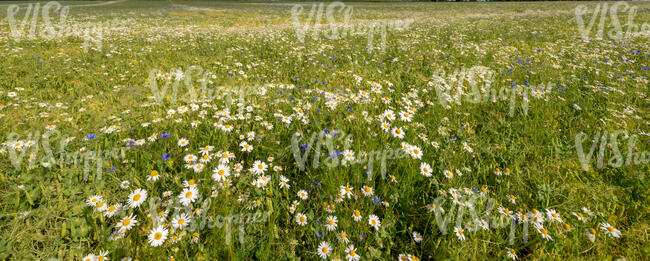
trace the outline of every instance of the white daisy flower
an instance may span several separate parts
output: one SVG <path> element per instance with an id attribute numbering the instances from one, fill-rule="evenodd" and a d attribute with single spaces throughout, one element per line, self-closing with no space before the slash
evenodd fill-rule
<path id="1" fill-rule="evenodd" d="M 307 218 L 304 214 L 300 213 L 297 213 L 295 217 L 297 223 L 301 226 L 305 226 L 307 223 Z"/>
<path id="2" fill-rule="evenodd" d="M 183 190 L 179 196 L 179 200 L 182 205 L 187 206 L 193 202 L 198 198 L 199 192 L 195 185 L 194 187 L 187 187 Z"/>
<path id="3" fill-rule="evenodd" d="M 191 217 L 186 214 L 187 213 L 183 213 L 179 215 L 177 215 L 172 219 L 172 223 L 171 224 L 173 228 L 178 229 L 182 229 L 188 225 L 191 221 Z"/>
<path id="4" fill-rule="evenodd" d="M 148 237 L 148 241 L 151 246 L 156 247 L 162 245 L 167 238 L 169 231 L 162 226 L 159 226 L 151 230 Z"/>
<path id="5" fill-rule="evenodd" d="M 119 233 L 123 233 L 129 230 L 135 226 L 138 222 L 133 215 L 134 214 L 130 214 L 132 215 L 126 216 L 116 224 L 116 227 L 119 232 Z"/>
<path id="6" fill-rule="evenodd" d="M 129 195 L 128 204 L 130 208 L 136 208 L 139 206 L 146 200 L 147 196 L 147 191 L 143 189 L 136 189 Z"/>
<path id="7" fill-rule="evenodd" d="M 332 250 L 330 245 L 328 242 L 324 242 L 324 241 L 320 243 L 318 247 L 317 252 L 320 257 L 324 259 L 328 259 L 326 258 L 331 255 Z"/>
<path id="8" fill-rule="evenodd" d="M 371 214 L 370 216 L 369 214 L 368 220 L 369 224 L 376 230 L 378 230 L 381 225 L 381 223 L 379 219 L 376 215 Z"/>

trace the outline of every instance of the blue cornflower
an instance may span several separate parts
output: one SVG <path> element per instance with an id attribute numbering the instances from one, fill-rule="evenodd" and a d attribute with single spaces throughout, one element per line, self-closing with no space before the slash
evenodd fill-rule
<path id="1" fill-rule="evenodd" d="M 159 136 L 164 139 L 165 138 L 167 138 L 171 135 L 168 133 L 164 133 Z"/>
<path id="2" fill-rule="evenodd" d="M 161 159 L 165 160 L 169 159 L 171 155 L 168 153 L 166 153 L 162 155 Z"/>

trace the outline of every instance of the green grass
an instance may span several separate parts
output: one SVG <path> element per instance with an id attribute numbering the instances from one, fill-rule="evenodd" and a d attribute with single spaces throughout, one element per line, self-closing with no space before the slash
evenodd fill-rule
<path id="1" fill-rule="evenodd" d="M 506 248 L 515 249 L 520 260 L 608 259 L 646 260 L 649 255 L 649 164 L 642 163 L 611 167 L 606 162 L 617 155 L 610 146 L 604 152 L 605 167 L 596 169 L 597 151 L 588 170 L 582 169 L 575 146 L 576 135 L 588 134 L 583 147 L 588 150 L 596 133 L 624 131 L 637 137 L 636 152 L 650 151 L 648 112 L 650 105 L 648 84 L 649 36 L 583 41 L 575 19 L 575 6 L 585 4 L 592 13 L 598 3 L 557 2 L 521 3 L 345 3 L 354 9 L 350 21 L 355 24 L 391 19 L 413 19 L 407 31 L 388 31 L 384 50 L 376 42 L 369 51 L 365 34 L 342 38 L 299 41 L 291 19 L 292 3 L 184 2 L 123 2 L 99 6 L 83 6 L 97 2 L 60 2 L 70 7 L 69 23 L 126 21 L 125 28 L 105 31 L 101 47 L 84 52 L 81 37 L 13 40 L 6 14 L 8 2 L 0 4 L 0 60 L 0 131 L 3 141 L 27 140 L 30 132 L 46 133 L 46 126 L 55 124 L 58 135 L 27 150 L 19 171 L 12 162 L 10 146 L 3 146 L 0 162 L 0 259 L 19 260 L 49 259 L 70 260 L 107 250 L 112 261 L 128 256 L 138 260 L 160 260 L 172 256 L 177 260 L 319 259 L 316 251 L 321 241 L 328 241 L 334 249 L 330 259 L 345 259 L 347 244 L 339 242 L 335 233 L 345 231 L 363 259 L 388 260 L 408 253 L 423 260 L 440 259 L 466 260 L 507 259 Z M 510 226 L 464 233 L 467 239 L 460 241 L 453 232 L 457 216 L 449 198 L 439 204 L 452 219 L 445 234 L 439 231 L 435 213 L 426 210 L 440 195 L 440 190 L 475 188 L 488 187 L 488 193 L 474 204 L 482 218 L 487 207 L 495 218 L 498 206 L 522 213 L 555 209 L 570 228 L 567 232 L 560 223 L 543 223 L 553 240 L 547 241 L 530 225 L 528 241 L 523 242 L 523 226 L 517 224 L 514 241 L 510 244 Z M 194 179 L 202 197 L 208 199 L 214 186 L 217 193 L 208 206 L 196 201 L 189 211 L 199 207 L 209 217 L 270 212 L 267 218 L 246 224 L 243 243 L 239 239 L 239 225 L 201 229 L 199 242 L 192 243 L 190 231 L 179 241 L 152 248 L 146 238 L 154 224 L 148 215 L 163 210 L 159 202 L 149 200 L 171 190 L 176 200 L 189 179 Z M 453 72 L 472 73 L 480 65 L 496 73 L 490 85 L 498 90 L 512 86 L 556 86 L 537 98 L 529 96 L 528 112 L 522 110 L 519 96 L 512 116 L 508 100 L 468 102 L 460 95 L 461 104 L 441 105 L 434 87 L 429 85 L 437 74 L 450 84 Z M 291 148 L 292 135 L 302 132 L 302 144 L 326 129 L 352 135 L 348 148 L 356 153 L 401 149 L 403 141 L 422 149 L 422 159 L 407 157 L 385 161 L 387 176 L 396 176 L 397 184 L 380 176 L 381 161 L 375 160 L 372 177 L 368 180 L 368 164 L 325 165 L 330 151 L 343 151 L 347 143 L 338 137 L 322 144 L 320 164 L 314 165 L 314 145 L 301 172 Z M 167 111 L 191 103 L 178 100 L 173 104 L 171 90 L 162 105 L 156 105 L 149 78 L 152 68 L 164 73 L 197 65 L 214 76 L 206 86 L 220 89 L 215 100 L 198 102 L 212 105 L 166 118 Z M 216 183 L 211 177 L 218 160 L 212 160 L 200 174 L 184 167 L 183 157 L 209 145 L 236 154 L 229 167 L 240 162 L 245 170 L 237 177 L 230 175 L 228 188 Z M 106 156 L 100 164 L 101 174 L 96 171 L 96 160 L 85 179 L 83 162 L 27 169 L 31 151 L 39 163 L 50 148 L 54 157 L 71 157 L 80 150 L 103 151 L 127 147 L 126 139 L 144 139 L 155 134 L 158 140 L 124 150 L 120 157 Z M 107 218 L 85 203 L 93 195 L 101 195 L 107 204 L 126 203 L 131 192 L 141 187 L 150 195 L 142 206 Z M 406 98 L 416 110 L 411 122 L 393 120 L 391 127 L 402 127 L 406 134 L 402 140 L 382 130 L 378 117 L 390 108 L 397 114 L 405 109 Z M 335 203 L 334 198 L 347 183 L 360 194 L 362 186 L 370 186 L 386 207 L 363 195 Z M 270 165 L 265 175 L 272 180 L 263 190 L 250 184 L 258 177 L 248 171 L 257 159 Z M 139 222 L 118 241 L 108 240 L 116 225 L 126 214 L 133 214 Z M 213 117 L 219 109 L 230 108 L 231 116 L 251 105 L 250 118 L 225 120 Z M 640 2 L 628 3 L 637 7 L 634 24 L 649 23 L 650 5 Z M 241 152 L 240 136 L 255 131 L 251 152 Z M 619 239 L 607 235 L 598 227 L 606 221 L 623 233 Z M 322 223 L 329 215 L 338 217 L 338 229 L 328 232 Z M 470 167 L 471 171 L 447 180 L 442 172 Z M 334 109 L 327 108 L 325 92 L 342 99 Z M 595 214 L 582 223 L 573 214 L 588 208 Z M 379 217 L 382 226 L 376 231 L 368 223 L 370 213 Z M 419 173 L 422 161 L 433 167 L 432 178 Z M 307 214 L 308 224 L 300 227 L 295 220 L 295 213 Z M 628 141 L 618 137 L 618 148 L 626 159 Z M 219 121 L 234 127 L 229 133 L 212 125 Z M 161 173 L 158 182 L 146 181 L 152 169 Z M 60 142 L 66 135 L 75 137 L 60 153 Z M 589 227 L 598 230 L 594 243 L 584 233 Z M 372 93 L 369 81 L 382 84 L 382 93 Z M 281 175 L 289 179 L 290 189 L 278 187 Z M 301 107 L 309 123 L 299 121 L 296 107 Z M 308 200 L 298 199 L 298 190 L 309 190 Z M 364 216 L 358 224 L 351 218 L 356 209 Z M 114 124 L 121 129 L 109 134 L 101 130 Z M 495 176 L 495 169 L 512 170 L 510 175 Z M 615 26 L 610 16 L 605 20 L 605 32 Z M 306 19 L 312 3 L 304 4 L 302 22 Z M 413 241 L 413 230 L 423 235 L 420 244 Z M 323 210 L 324 203 L 336 206 L 333 214 Z M 277 114 L 295 116 L 288 125 Z M 181 137 L 190 140 L 187 147 L 176 146 Z M 187 86 L 179 85 L 178 97 L 186 95 Z M 294 199 L 300 202 L 293 214 L 289 210 Z M 471 85 L 463 81 L 463 90 L 471 95 Z M 473 215 L 465 209 L 463 220 L 469 222 Z M 625 25 L 627 13 L 620 11 L 619 20 Z M 246 207 L 257 200 L 261 204 L 253 210 Z M 202 122 L 196 128 L 189 125 L 194 119 Z M 126 179 L 130 184 L 126 190 L 119 186 Z M 508 195 L 517 196 L 515 205 L 508 200 Z M 362 90 L 370 93 L 367 99 L 360 98 Z M 249 197 L 244 203 L 237 200 L 243 194 Z M 474 150 L 465 151 L 463 141 Z M 241 93 L 224 95 L 230 89 Z M 97 138 L 84 140 L 92 132 Z M 165 221 L 171 224 L 172 210 Z M 158 78 L 159 89 L 166 82 Z M 225 244 L 229 228 L 231 241 Z"/>

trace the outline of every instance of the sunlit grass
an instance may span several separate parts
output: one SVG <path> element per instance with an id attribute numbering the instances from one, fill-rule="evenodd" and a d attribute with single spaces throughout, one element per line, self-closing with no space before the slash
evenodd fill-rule
<path id="1" fill-rule="evenodd" d="M 24 141 L 29 133 L 46 133 L 46 126 L 55 125 L 58 134 L 47 145 L 58 160 L 62 136 L 76 137 L 64 147 L 64 157 L 81 150 L 106 151 L 127 146 L 126 139 L 145 139 L 145 145 L 126 150 L 123 158 L 107 157 L 100 163 L 101 175 L 96 170 L 96 160 L 85 178 L 83 162 L 27 169 L 29 153 L 23 158 L 21 171 L 16 169 L 6 145 L 0 157 L 0 259 L 78 259 L 107 249 L 110 258 L 198 260 L 318 259 L 317 248 L 322 240 L 331 243 L 332 258 L 346 259 L 344 250 L 353 243 L 362 259 L 396 259 L 401 254 L 410 254 L 422 259 L 508 259 L 506 249 L 513 248 L 520 259 L 613 259 L 642 260 L 650 254 L 648 243 L 648 163 L 596 169 L 596 152 L 589 171 L 582 170 L 575 146 L 576 135 L 584 131 L 589 138 L 583 147 L 600 131 L 624 130 L 638 137 L 636 152 L 649 151 L 648 36 L 583 42 L 575 21 L 575 2 L 544 3 L 345 3 L 355 9 L 349 23 L 358 26 L 381 20 L 413 19 L 407 30 L 387 32 L 385 49 L 380 46 L 377 33 L 371 49 L 366 34 L 333 39 L 307 32 L 304 43 L 298 39 L 291 15 L 292 3 L 182 2 L 125 2 L 101 6 L 77 7 L 69 1 L 71 21 L 97 22 L 129 19 L 124 28 L 106 29 L 100 46 L 84 52 L 82 37 L 12 40 L 7 19 L 0 21 L 2 72 L 0 76 L 0 132 L 6 142 L 12 133 Z M 456 211 L 446 234 L 441 233 L 434 213 L 426 208 L 445 190 L 471 188 L 478 190 L 485 185 L 489 191 L 476 207 L 484 211 L 488 198 L 494 200 L 493 213 L 500 207 L 523 213 L 555 209 L 570 229 L 559 223 L 544 223 L 554 241 L 547 241 L 530 225 L 528 242 L 523 241 L 523 227 L 517 227 L 515 240 L 510 244 L 510 226 L 466 233 L 463 242 L 454 234 Z M 151 248 L 146 237 L 155 226 L 148 215 L 163 209 L 148 200 L 170 190 L 176 199 L 190 179 L 194 179 L 203 198 L 210 197 L 213 185 L 217 194 L 206 211 L 209 216 L 271 212 L 266 221 L 246 223 L 243 243 L 239 241 L 239 225 L 232 226 L 230 245 L 226 245 L 227 227 L 200 230 L 199 242 L 191 242 L 191 231 L 179 242 Z M 362 152 L 400 150 L 404 141 L 421 149 L 422 159 L 408 157 L 386 161 L 386 177 L 379 175 L 381 161 L 375 161 L 373 176 L 368 180 L 368 164 L 324 165 L 331 150 L 323 140 L 318 167 L 311 152 L 301 172 L 290 144 L 295 133 L 302 133 L 301 145 L 325 129 L 351 135 L 350 149 L 360 159 Z M 462 96 L 447 109 L 439 101 L 433 75 L 441 75 L 450 85 L 453 72 L 475 73 L 481 65 L 495 72 L 492 88 L 555 86 L 539 97 L 532 97 L 525 112 L 519 96 L 512 115 L 507 98 L 470 103 Z M 156 68 L 164 75 L 193 66 L 210 72 L 207 86 L 220 90 L 244 90 L 243 94 L 219 95 L 215 100 L 194 102 L 202 108 L 166 118 L 167 112 L 192 103 L 172 100 L 170 89 L 162 106 L 156 106 L 149 73 Z M 239 177 L 230 176 L 231 187 L 221 187 L 211 176 L 218 163 L 213 159 L 200 174 L 185 168 L 183 157 L 209 145 L 216 151 L 231 151 L 244 169 Z M 138 224 L 117 241 L 108 240 L 124 213 L 107 218 L 85 203 L 92 195 L 101 195 L 107 204 L 126 203 L 130 192 L 138 188 L 147 189 L 150 198 L 140 207 L 126 212 L 137 217 Z M 247 172 L 257 159 L 270 165 L 265 174 L 272 180 L 263 190 L 250 184 L 259 176 Z M 406 134 L 402 139 L 381 129 L 379 117 L 390 108 L 397 115 L 390 128 L 402 127 Z M 215 114 L 228 107 L 231 116 L 251 105 L 251 119 L 225 121 Z M 334 202 L 342 187 L 348 184 L 361 194 L 357 198 Z M 637 2 L 636 24 L 648 23 L 648 4 Z M 252 152 L 242 152 L 240 135 L 255 132 Z M 606 221 L 622 232 L 621 238 L 608 237 L 599 226 Z M 329 215 L 338 217 L 338 229 L 328 232 L 323 223 Z M 397 113 L 415 107 L 412 122 L 400 121 Z M 572 212 L 581 213 L 584 206 L 596 214 L 583 223 Z M 380 230 L 370 227 L 368 217 L 371 213 L 381 220 Z M 427 162 L 433 170 L 431 178 L 421 174 L 421 162 Z M 367 185 L 386 206 L 360 192 Z M 328 95 L 341 99 L 335 109 L 327 108 Z M 308 215 L 307 226 L 296 224 L 296 213 Z M 48 155 L 41 138 L 36 161 Z M 334 151 L 344 151 L 345 141 L 334 138 Z M 586 237 L 587 228 L 598 230 L 595 243 Z M 336 233 L 345 231 L 351 242 L 341 244 Z M 300 3 L 305 7 L 301 21 L 305 21 L 313 3 Z M 212 125 L 219 122 L 232 125 L 230 133 Z M 155 182 L 146 180 L 154 169 L 162 176 Z M 177 98 L 187 95 L 187 85 L 180 83 Z M 309 189 L 309 200 L 300 200 L 296 193 Z M 626 158 L 627 143 L 620 138 L 618 147 Z M 281 175 L 290 180 L 288 189 L 279 187 Z M 275 114 L 294 115 L 290 125 Z M 607 147 L 604 164 L 616 154 Z M 364 216 L 358 223 L 353 220 L 354 209 Z M 181 137 L 189 141 L 187 148 L 176 145 Z M 421 243 L 413 241 L 414 230 L 422 235 Z M 101 132 L 114 124 L 122 131 Z M 441 206 L 450 214 L 450 198 Z M 325 203 L 336 208 L 332 214 L 324 209 Z M 444 178 L 445 169 L 453 172 L 454 178 Z M 259 206 L 251 210 L 246 206 L 259 200 Z M 292 214 L 291 207 L 294 200 L 301 202 Z M 299 108 L 310 122 L 300 121 Z M 170 223 L 175 213 L 169 212 L 166 222 Z M 123 181 L 129 181 L 128 189 L 120 188 Z M 608 18 L 605 31 L 614 27 Z M 508 168 L 510 175 L 495 175 Z M 237 199 L 244 194 L 249 198 L 241 203 Z M 600 3 L 587 3 L 589 11 Z M 381 93 L 371 91 L 380 83 Z M 516 204 L 510 202 L 509 195 L 516 196 Z M 193 86 L 202 86 L 194 77 Z M 156 141 L 146 140 L 155 133 Z M 98 137 L 84 140 L 91 133 Z M 344 22 L 339 13 L 335 21 Z"/>

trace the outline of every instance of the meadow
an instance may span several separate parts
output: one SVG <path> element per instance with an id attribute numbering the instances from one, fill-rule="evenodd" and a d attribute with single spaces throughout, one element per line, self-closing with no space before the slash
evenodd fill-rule
<path id="1" fill-rule="evenodd" d="M 650 88 L 650 2 L 559 2 L 445 3 L 408 2 L 321 2 L 91 1 L 37 2 L 0 2 L 0 260 L 559 260 L 648 260 L 650 256 L 650 179 Z"/>

